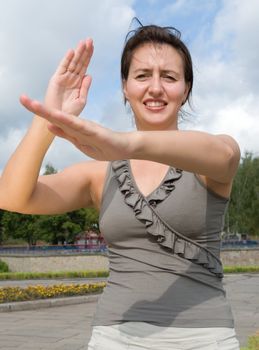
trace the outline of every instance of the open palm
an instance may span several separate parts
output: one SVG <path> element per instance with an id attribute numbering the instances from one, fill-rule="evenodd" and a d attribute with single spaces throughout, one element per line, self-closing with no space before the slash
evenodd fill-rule
<path id="1" fill-rule="evenodd" d="M 86 105 L 88 91 L 91 83 L 91 77 L 86 73 L 93 51 L 93 43 L 91 39 L 88 39 L 84 41 L 80 41 L 76 49 L 74 50 L 69 50 L 61 61 L 56 71 L 50 80 L 46 94 L 45 103 L 49 108 L 56 108 L 65 112 L 78 116 Z"/>

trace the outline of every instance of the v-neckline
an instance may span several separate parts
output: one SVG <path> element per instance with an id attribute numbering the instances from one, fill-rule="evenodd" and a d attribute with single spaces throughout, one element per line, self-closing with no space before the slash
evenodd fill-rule
<path id="1" fill-rule="evenodd" d="M 167 179 L 169 174 L 171 170 L 171 166 L 168 166 L 168 168 L 159 184 L 148 194 L 146 195 L 141 191 L 136 181 L 132 170 L 132 166 L 130 160 L 127 160 L 127 164 L 131 180 L 134 187 L 136 191 L 142 195 L 146 200 L 150 200 L 155 193 L 161 189 Z"/>

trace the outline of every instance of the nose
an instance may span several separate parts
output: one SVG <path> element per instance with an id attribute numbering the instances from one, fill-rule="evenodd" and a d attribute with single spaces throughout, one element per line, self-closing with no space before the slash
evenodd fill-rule
<path id="1" fill-rule="evenodd" d="M 160 76 L 152 76 L 152 79 L 150 79 L 149 90 L 149 92 L 151 95 L 156 97 L 161 95 L 163 92 L 163 87 L 162 82 Z"/>

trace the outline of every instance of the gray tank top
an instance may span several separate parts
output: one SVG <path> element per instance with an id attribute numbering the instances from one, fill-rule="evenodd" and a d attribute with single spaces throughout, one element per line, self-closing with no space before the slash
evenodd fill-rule
<path id="1" fill-rule="evenodd" d="M 228 200 L 207 189 L 196 175 L 170 167 L 161 184 L 148 196 L 144 197 L 136 186 L 128 160 L 111 162 L 106 179 L 99 220 L 100 228 L 108 245 L 110 274 L 107 285 L 98 303 L 93 325 L 110 325 L 129 321 L 146 322 L 161 326 L 188 327 L 234 327 L 230 305 L 226 299 L 222 281 L 222 265 L 219 259 L 220 247 L 220 236 L 223 226 Z"/>

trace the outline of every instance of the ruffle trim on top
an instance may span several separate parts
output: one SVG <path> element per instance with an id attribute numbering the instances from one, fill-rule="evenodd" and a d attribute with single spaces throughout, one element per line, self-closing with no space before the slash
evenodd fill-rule
<path id="1" fill-rule="evenodd" d="M 153 208 L 158 203 L 166 199 L 175 188 L 175 182 L 181 178 L 183 170 L 171 168 L 162 184 L 149 196 L 146 199 L 134 185 L 129 165 L 127 160 L 120 160 L 112 162 L 112 167 L 118 181 L 120 190 L 124 197 L 126 204 L 132 208 L 137 219 L 145 225 L 148 233 L 153 236 L 159 245 L 175 254 L 192 262 L 206 268 L 220 278 L 223 278 L 223 270 L 221 261 L 211 252 L 208 249 L 193 241 L 176 231 L 160 218 Z"/>

